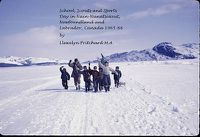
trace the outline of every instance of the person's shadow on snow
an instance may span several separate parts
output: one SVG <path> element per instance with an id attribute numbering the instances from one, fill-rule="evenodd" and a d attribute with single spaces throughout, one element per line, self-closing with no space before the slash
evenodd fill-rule
<path id="1" fill-rule="evenodd" d="M 86 88 L 81 88 L 81 90 L 72 89 L 75 87 L 73 86 L 69 86 L 69 89 L 68 90 L 61 88 L 50 88 L 35 90 L 38 91 L 42 91 L 49 92 L 47 91 L 52 92 L 73 92 L 80 93 L 81 92 L 90 93 L 88 92 L 93 93 L 100 93 L 105 91 L 99 91 L 95 92 L 92 90 L 86 92 L 85 89 Z"/>

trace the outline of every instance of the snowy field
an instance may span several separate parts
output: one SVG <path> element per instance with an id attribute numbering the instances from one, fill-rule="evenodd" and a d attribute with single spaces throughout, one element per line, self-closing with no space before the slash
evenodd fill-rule
<path id="1" fill-rule="evenodd" d="M 199 134 L 199 83 L 198 60 L 177 60 L 179 61 L 145 62 L 140 62 L 112 63 L 110 64 L 114 69 L 117 64 L 123 73 L 122 80 L 126 82 L 126 86 L 121 87 L 117 89 L 113 87 L 113 78 L 112 81 L 112 87 L 111 91 L 107 93 L 103 92 L 91 92 L 85 93 L 83 80 L 81 84 L 82 88 L 81 91 L 76 91 L 73 82 L 72 78 L 69 83 L 69 90 L 64 90 L 61 84 L 59 66 L 42 66 L 18 67 L 0 68 L 0 133 L 4 135 L 195 135 Z M 67 69 L 70 74 L 72 69 L 66 66 Z"/>

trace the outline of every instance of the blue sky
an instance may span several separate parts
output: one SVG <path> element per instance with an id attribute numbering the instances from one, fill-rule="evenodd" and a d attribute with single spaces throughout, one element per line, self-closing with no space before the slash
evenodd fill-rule
<path id="1" fill-rule="evenodd" d="M 192 42 L 199 43 L 199 6 L 197 1 L 193 0 L 2 0 L 0 4 L 0 56 L 23 56 L 44 57 L 53 58 L 72 59 L 77 57 L 83 60 L 94 59 L 102 53 L 108 55 L 116 52 L 120 52 L 150 48 L 163 41 L 171 42 L 175 45 L 179 45 Z M 108 24 L 115 24 L 124 26 L 123 31 L 89 32 L 68 32 L 66 38 L 74 40 L 79 40 L 83 39 L 88 40 L 113 40 L 113 46 L 59 46 L 58 42 L 59 30 L 58 31 L 59 23 L 59 8 L 73 9 L 71 8 L 89 9 L 87 8 L 98 9 L 100 8 L 105 9 L 117 9 L 122 19 L 116 21 L 116 20 L 107 21 Z"/>

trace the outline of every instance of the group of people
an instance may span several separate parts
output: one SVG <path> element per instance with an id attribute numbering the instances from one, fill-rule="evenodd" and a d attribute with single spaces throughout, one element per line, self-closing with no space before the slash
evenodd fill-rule
<path id="1" fill-rule="evenodd" d="M 89 62 L 88 67 L 86 66 L 82 66 L 78 60 L 77 58 L 73 60 L 75 61 L 73 63 L 71 59 L 68 64 L 73 70 L 72 71 L 71 78 L 72 76 L 74 80 L 74 84 L 76 88 L 76 90 L 80 90 L 81 76 L 82 74 L 85 84 L 85 91 L 93 90 L 94 88 L 94 92 L 101 91 L 104 89 L 106 92 L 109 91 L 110 91 L 111 81 L 110 74 L 112 74 L 114 75 L 114 79 L 115 87 L 119 88 L 119 81 L 122 75 L 121 71 L 119 70 L 119 66 L 116 66 L 115 70 L 110 67 L 109 66 L 109 62 L 104 59 L 98 62 L 99 67 L 97 70 L 97 66 L 94 66 L 92 70 Z M 63 66 L 60 67 L 61 74 L 62 84 L 65 89 L 68 89 L 68 80 L 70 80 L 70 76 L 65 67 Z M 91 85 L 93 82 L 93 87 L 91 90 Z M 91 81 L 91 77 L 92 75 L 92 79 Z"/>

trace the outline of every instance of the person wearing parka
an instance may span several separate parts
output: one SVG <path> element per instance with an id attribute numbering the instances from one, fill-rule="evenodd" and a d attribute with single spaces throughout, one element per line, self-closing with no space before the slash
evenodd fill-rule
<path id="1" fill-rule="evenodd" d="M 93 80 L 93 87 L 95 92 L 99 91 L 98 90 L 100 78 L 99 72 L 97 70 L 97 66 L 94 66 L 94 67 L 93 71 L 90 67 L 90 62 L 89 65 L 89 71 L 93 78 L 92 82 Z"/>
<path id="2" fill-rule="evenodd" d="M 86 92 L 90 90 L 91 84 L 91 76 L 89 71 L 86 66 L 82 67 L 84 68 L 84 70 L 79 72 L 83 75 L 83 77 L 85 84 L 85 90 Z"/>
<path id="3" fill-rule="evenodd" d="M 68 64 L 71 68 L 72 67 L 73 70 L 72 71 L 71 77 L 75 78 L 74 79 L 74 84 L 76 88 L 76 90 L 80 90 L 80 78 L 81 76 L 80 71 L 82 70 L 82 66 L 78 60 L 77 57 L 74 61 L 73 63 L 71 59 Z"/>
<path id="4" fill-rule="evenodd" d="M 117 87 L 118 89 L 119 85 L 119 81 L 122 75 L 121 71 L 119 70 L 119 66 L 116 66 L 115 71 L 117 73 L 112 73 L 114 76 L 114 81 L 115 87 Z"/>
<path id="5" fill-rule="evenodd" d="M 99 60 L 99 67 L 103 69 L 103 82 L 104 88 L 106 92 L 109 91 L 110 91 L 111 80 L 110 77 L 110 71 L 114 73 L 115 73 L 115 70 L 110 67 L 109 68 L 109 63 L 106 61 L 104 66 Z"/>
<path id="6" fill-rule="evenodd" d="M 65 66 L 61 66 L 60 69 L 61 74 L 62 84 L 65 89 L 68 89 L 68 80 L 70 80 L 70 75 L 69 74 L 64 67 Z"/>

